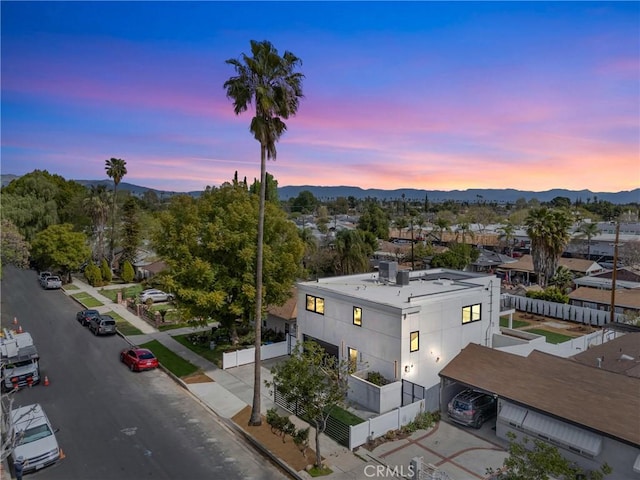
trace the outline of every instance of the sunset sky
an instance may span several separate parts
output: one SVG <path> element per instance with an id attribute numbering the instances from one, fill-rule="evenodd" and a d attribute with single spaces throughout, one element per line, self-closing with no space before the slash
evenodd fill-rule
<path id="1" fill-rule="evenodd" d="M 445 190 L 477 188 L 511 188 L 538 191 L 560 188 L 608 193 L 640 187 L 640 2 L 101 2 L 1 2 L 1 168 L 3 174 L 24 174 L 41 168 L 69 179 L 105 179 L 105 160 L 112 157 L 126 159 L 128 172 L 124 181 L 158 189 L 178 191 L 200 190 L 232 179 L 235 171 L 250 181 L 259 176 L 260 149 L 249 130 L 252 111 L 236 116 L 222 85 L 235 71 L 224 61 L 250 52 L 250 40 L 270 40 L 282 55 L 286 49 L 301 58 L 305 97 L 277 147 L 277 160 L 266 167 L 281 185 L 358 186 L 364 188 Z"/>

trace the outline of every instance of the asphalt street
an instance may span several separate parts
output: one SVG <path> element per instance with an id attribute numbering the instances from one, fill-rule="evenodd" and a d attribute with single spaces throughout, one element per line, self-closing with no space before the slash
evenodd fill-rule
<path id="1" fill-rule="evenodd" d="M 60 462 L 26 477 L 35 480 L 63 479 L 67 480 L 190 479 L 281 479 L 287 477 L 235 435 L 188 392 L 159 370 L 139 373 L 130 372 L 119 360 L 119 352 L 128 345 L 120 336 L 96 337 L 74 319 L 79 305 L 61 291 L 45 291 L 38 284 L 36 271 L 5 267 L 1 283 L 1 322 L 3 327 L 11 327 L 15 316 L 24 330 L 32 334 L 41 358 L 41 374 L 50 380 L 49 386 L 39 385 L 21 390 L 14 395 L 14 406 L 40 402 L 58 432 L 57 437 L 65 456 Z"/>

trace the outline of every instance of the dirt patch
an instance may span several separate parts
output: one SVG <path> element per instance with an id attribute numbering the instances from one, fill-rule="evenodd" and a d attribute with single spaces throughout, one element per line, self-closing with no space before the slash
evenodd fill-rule
<path id="1" fill-rule="evenodd" d="M 254 438 L 275 456 L 287 463 L 291 468 L 297 472 L 304 470 L 308 465 L 315 463 L 315 451 L 310 448 L 306 448 L 306 459 L 291 437 L 287 435 L 283 444 L 282 437 L 272 432 L 270 427 L 267 423 L 263 414 L 262 419 L 262 424 L 259 426 L 249 426 L 248 423 L 251 416 L 251 406 L 247 406 L 231 419 L 241 428 Z"/>
<path id="2" fill-rule="evenodd" d="M 214 382 L 214 380 L 202 373 L 198 373 L 183 377 L 181 379 L 184 383 L 189 384 L 206 383 L 210 382 Z"/>

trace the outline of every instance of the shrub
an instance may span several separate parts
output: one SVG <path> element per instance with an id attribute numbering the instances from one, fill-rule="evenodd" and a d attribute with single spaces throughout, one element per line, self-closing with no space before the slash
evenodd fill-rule
<path id="1" fill-rule="evenodd" d="M 87 280 L 89 284 L 95 287 L 97 286 L 101 286 L 103 283 L 101 270 L 91 261 L 87 266 L 84 271 L 84 275 Z"/>
<path id="2" fill-rule="evenodd" d="M 298 429 L 293 436 L 294 443 L 301 451 L 304 457 L 306 458 L 306 450 L 309 444 L 309 437 L 310 427 L 303 429 Z"/>
<path id="3" fill-rule="evenodd" d="M 378 386 L 382 386 L 387 384 L 389 383 L 387 379 L 383 377 L 381 373 L 380 373 L 376 371 L 372 372 L 368 372 L 367 377 L 367 381 L 374 384 Z"/>
<path id="4" fill-rule="evenodd" d="M 101 264 L 100 271 L 101 269 L 102 278 L 105 283 L 110 283 L 112 279 L 112 272 L 110 267 L 107 261 L 103 257 Z"/>
<path id="5" fill-rule="evenodd" d="M 131 283 L 135 277 L 135 273 L 133 267 L 129 261 L 125 261 L 123 266 L 121 275 L 124 282 L 127 283 Z"/>

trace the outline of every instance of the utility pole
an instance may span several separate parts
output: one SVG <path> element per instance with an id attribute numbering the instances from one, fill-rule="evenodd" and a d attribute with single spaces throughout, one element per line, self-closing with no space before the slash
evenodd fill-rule
<path id="1" fill-rule="evenodd" d="M 413 216 L 411 219 L 411 261 L 412 271 L 414 271 L 415 270 L 414 265 L 414 240 L 413 221 Z"/>
<path id="2" fill-rule="evenodd" d="M 620 224 L 618 220 L 616 223 L 614 250 L 613 265 L 611 292 L 610 319 L 610 323 L 613 323 L 615 319 L 615 302 L 616 286 L 617 272 L 618 250 Z"/>

